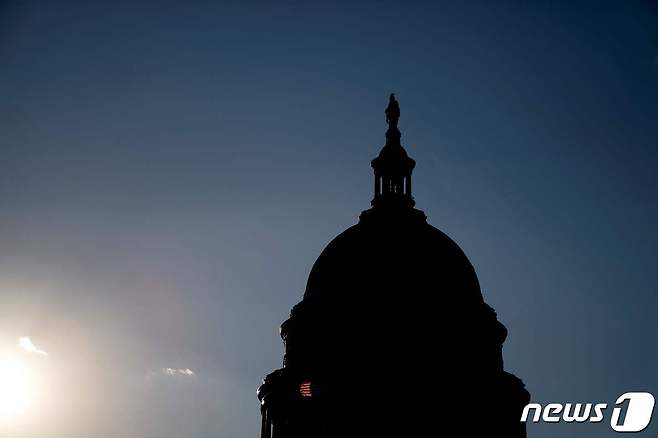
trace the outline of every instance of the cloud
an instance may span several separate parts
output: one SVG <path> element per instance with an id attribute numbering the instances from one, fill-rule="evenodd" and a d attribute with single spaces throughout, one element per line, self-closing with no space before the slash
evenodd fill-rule
<path id="1" fill-rule="evenodd" d="M 195 372 L 188 368 L 163 368 L 162 371 L 165 375 L 174 376 L 180 375 L 181 376 L 195 376 Z"/>
<path id="2" fill-rule="evenodd" d="M 38 355 L 48 356 L 47 352 L 36 347 L 32 341 L 29 337 L 25 336 L 26 337 L 20 337 L 17 341 L 20 348 L 29 353 L 40 354 Z"/>

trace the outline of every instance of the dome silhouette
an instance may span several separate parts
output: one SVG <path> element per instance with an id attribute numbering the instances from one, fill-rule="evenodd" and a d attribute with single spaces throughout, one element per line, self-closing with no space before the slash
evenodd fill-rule
<path id="1" fill-rule="evenodd" d="M 401 281 L 418 281 L 422 279 L 428 294 L 445 294 L 458 293 L 460 296 L 443 298 L 468 301 L 482 300 L 479 283 L 473 267 L 461 248 L 443 232 L 428 224 L 420 217 L 391 223 L 384 218 L 365 220 L 349 228 L 340 234 L 327 245 L 312 267 L 303 299 L 330 301 L 339 297 L 356 299 L 360 297 L 344 297 L 345 293 L 361 282 L 381 283 L 382 288 L 391 289 L 385 285 Z M 369 287 L 352 293 L 364 295 L 373 289 Z M 392 236 L 391 228 L 400 227 Z"/>
<path id="2" fill-rule="evenodd" d="M 503 370 L 502 345 L 507 336 L 507 330 L 484 300 L 474 268 L 460 247 L 443 232 L 428 224 L 424 213 L 416 208 L 411 189 L 411 174 L 415 164 L 400 144 L 399 107 L 393 95 L 386 113 L 389 126 L 383 151 L 371 162 L 375 176 L 374 195 L 371 208 L 361 213 L 358 222 L 334 238 L 323 250 L 312 267 L 302 301 L 294 306 L 288 319 L 281 325 L 281 336 L 285 345 L 283 367 L 267 376 L 258 393 L 261 402 L 262 422 L 261 438 L 370 437 L 389 435 L 429 434 L 433 436 L 478 435 L 513 438 L 525 437 L 525 424 L 520 422 L 521 411 L 530 398 L 521 380 Z"/>

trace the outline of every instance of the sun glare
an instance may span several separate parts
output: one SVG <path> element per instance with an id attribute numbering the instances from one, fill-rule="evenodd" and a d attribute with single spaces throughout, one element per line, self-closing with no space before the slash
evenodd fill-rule
<path id="1" fill-rule="evenodd" d="M 9 357 L 0 357 L 0 421 L 8 419 L 24 413 L 29 406 L 32 398 L 33 390 L 32 377 L 29 369 L 26 364 L 17 358 L 8 356 Z"/>

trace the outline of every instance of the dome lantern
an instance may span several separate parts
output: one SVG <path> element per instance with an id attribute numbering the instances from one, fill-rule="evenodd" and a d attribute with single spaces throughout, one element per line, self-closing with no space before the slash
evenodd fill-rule
<path id="1" fill-rule="evenodd" d="M 399 105 L 394 94 L 390 94 L 388 106 L 385 111 L 387 122 L 389 126 L 386 134 L 386 143 L 376 158 L 371 161 L 371 165 L 374 171 L 375 180 L 374 191 L 374 197 L 370 204 L 374 207 L 389 205 L 413 208 L 414 204 L 411 187 L 411 175 L 416 162 L 408 156 L 400 141 L 401 134 L 397 126 L 400 115 Z"/>

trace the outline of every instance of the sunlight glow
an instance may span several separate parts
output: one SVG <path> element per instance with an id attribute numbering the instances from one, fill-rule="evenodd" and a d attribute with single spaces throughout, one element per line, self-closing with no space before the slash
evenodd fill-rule
<path id="1" fill-rule="evenodd" d="M 33 395 L 33 380 L 29 368 L 21 360 L 10 356 L 0 357 L 0 421 L 12 418 L 25 412 L 29 406 Z"/>

